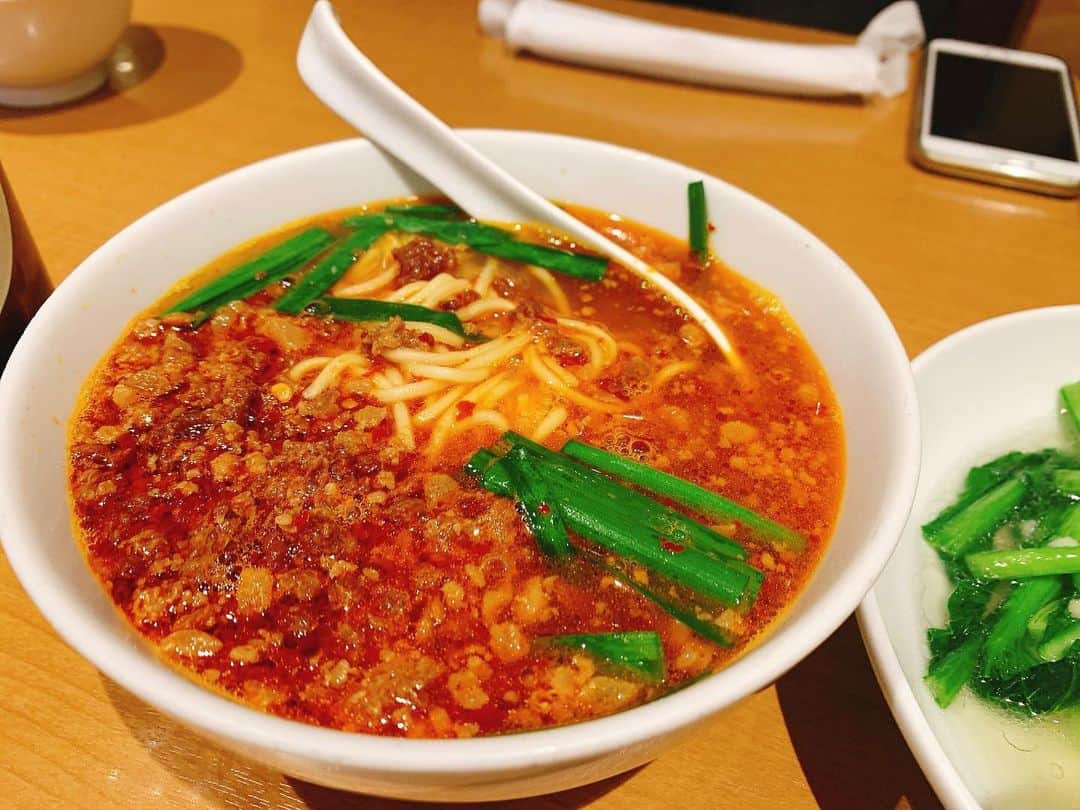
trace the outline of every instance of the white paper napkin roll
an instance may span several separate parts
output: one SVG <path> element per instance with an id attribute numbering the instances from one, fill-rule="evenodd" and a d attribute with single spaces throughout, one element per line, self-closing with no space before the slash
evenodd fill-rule
<path id="1" fill-rule="evenodd" d="M 924 42 L 925 35 L 918 7 L 914 0 L 895 2 L 875 16 L 853 45 L 811 45 L 780 43 L 719 34 L 655 23 L 558 0 L 479 0 L 478 14 L 481 25 L 488 34 L 505 39 L 510 47 L 563 61 L 675 80 L 756 91 L 813 96 L 860 95 L 896 96 L 907 88 L 908 54 Z"/>

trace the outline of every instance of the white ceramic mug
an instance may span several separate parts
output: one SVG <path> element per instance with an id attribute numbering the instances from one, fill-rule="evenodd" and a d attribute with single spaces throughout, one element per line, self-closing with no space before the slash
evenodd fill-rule
<path id="1" fill-rule="evenodd" d="M 129 23 L 132 0 L 0 0 L 0 105 L 16 107 L 38 107 L 64 103 L 84 96 L 99 88 L 107 78 L 106 59 Z"/>

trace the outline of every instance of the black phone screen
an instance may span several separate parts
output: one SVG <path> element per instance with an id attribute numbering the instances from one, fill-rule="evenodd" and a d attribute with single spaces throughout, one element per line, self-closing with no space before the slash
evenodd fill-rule
<path id="1" fill-rule="evenodd" d="M 1060 72 L 1041 68 L 937 51 L 930 125 L 930 134 L 1065 160 L 1077 161 L 1077 153 L 1071 130 L 1065 92 L 1069 92 Z"/>

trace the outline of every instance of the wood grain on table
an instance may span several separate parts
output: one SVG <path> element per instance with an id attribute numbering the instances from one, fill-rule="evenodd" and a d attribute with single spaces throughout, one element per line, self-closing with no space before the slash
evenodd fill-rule
<path id="1" fill-rule="evenodd" d="M 678 160 L 741 186 L 799 220 L 838 252 L 878 295 L 912 355 L 961 326 L 1007 311 L 1079 300 L 1080 205 L 932 175 L 913 168 L 904 157 L 911 96 L 870 102 L 798 100 L 676 85 L 514 56 L 476 30 L 473 2 L 422 0 L 338 0 L 344 25 L 368 54 L 407 90 L 453 126 L 547 130 L 610 141 Z M 310 4 L 305 0 L 135 1 L 134 21 L 114 70 L 114 87 L 67 109 L 28 113 L 0 110 L 0 157 L 53 279 L 60 280 L 103 241 L 149 209 L 218 174 L 281 152 L 353 135 L 303 88 L 294 68 L 294 53 Z M 336 808 L 404 807 L 304 784 L 219 751 L 106 680 L 58 639 L 21 590 L 6 562 L 0 562 L 0 803 L 9 807 Z M 855 625 L 850 620 L 821 648 L 776 684 L 722 713 L 689 742 L 630 774 L 565 793 L 512 804 L 524 808 L 799 807 L 851 808 L 938 807 L 937 802 L 904 743 L 876 686 Z M 729 33 L 812 42 L 844 41 L 831 35 L 659 5 L 603 0 L 603 7 Z"/>

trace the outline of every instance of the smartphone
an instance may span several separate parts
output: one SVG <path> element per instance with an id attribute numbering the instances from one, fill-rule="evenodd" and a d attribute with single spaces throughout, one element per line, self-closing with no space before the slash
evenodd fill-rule
<path id="1" fill-rule="evenodd" d="M 921 89 L 913 118 L 911 152 L 913 161 L 923 168 L 947 174 L 1064 197 L 1080 195 L 1080 128 L 1072 80 L 1066 62 L 1053 56 L 955 40 L 935 38 L 927 47 Z"/>

